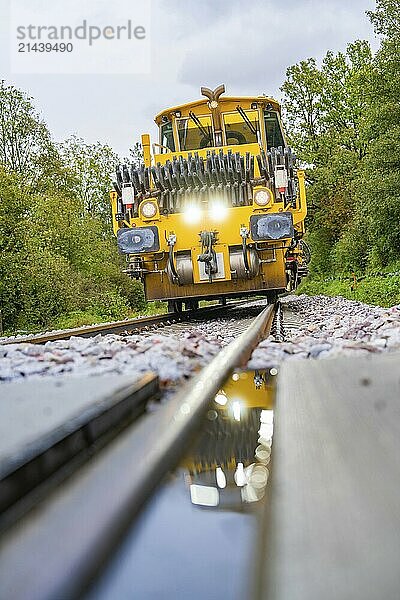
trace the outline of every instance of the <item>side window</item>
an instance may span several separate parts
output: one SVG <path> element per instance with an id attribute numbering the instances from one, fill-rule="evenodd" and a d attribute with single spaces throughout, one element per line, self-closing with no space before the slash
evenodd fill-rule
<path id="1" fill-rule="evenodd" d="M 274 112 L 265 112 L 264 115 L 265 125 L 267 140 L 267 145 L 268 149 L 272 147 L 276 148 L 280 146 L 285 146 L 284 141 L 277 114 Z"/>
<path id="2" fill-rule="evenodd" d="M 175 150 L 175 145 L 173 135 L 172 123 L 168 121 L 168 123 L 161 125 L 160 133 L 160 144 L 165 147 L 169 148 L 170 151 L 174 152 Z"/>

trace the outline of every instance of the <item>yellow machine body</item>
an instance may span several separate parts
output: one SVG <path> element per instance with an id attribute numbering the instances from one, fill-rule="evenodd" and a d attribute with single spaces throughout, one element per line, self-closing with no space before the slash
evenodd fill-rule
<path id="1" fill-rule="evenodd" d="M 155 120 L 160 129 L 159 143 L 153 145 L 153 154 L 148 134 L 142 135 L 143 165 L 121 170 L 111 197 L 114 230 L 128 259 L 127 273 L 143 281 L 147 300 L 180 300 L 190 305 L 191 300 L 219 298 L 252 294 L 274 294 L 287 288 L 294 265 L 301 266 L 301 248 L 299 243 L 304 233 L 304 220 L 307 212 L 304 172 L 293 168 L 282 129 L 279 104 L 269 97 L 220 98 L 221 91 L 201 90 L 209 98 L 171 108 L 158 114 Z M 146 235 L 153 243 L 148 250 L 140 246 Z M 255 202 L 259 191 L 263 200 L 269 200 L 264 206 Z M 281 227 L 286 236 L 273 239 L 267 236 L 278 235 Z M 272 141 L 279 142 L 279 151 L 273 150 Z M 136 242 L 140 251 L 134 252 Z M 268 215 L 267 220 L 259 220 Z"/>

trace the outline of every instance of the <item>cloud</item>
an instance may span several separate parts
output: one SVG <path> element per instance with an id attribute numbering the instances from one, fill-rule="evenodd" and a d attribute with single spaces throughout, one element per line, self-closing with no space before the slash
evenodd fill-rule
<path id="1" fill-rule="evenodd" d="M 365 3 L 357 2 L 338 5 L 337 0 L 314 2 L 310 1 L 298 2 L 288 1 L 281 3 L 270 1 L 253 0 L 253 2 L 239 6 L 228 16 L 210 23 L 206 30 L 199 29 L 190 38 L 178 76 L 180 82 L 193 85 L 200 80 L 203 84 L 212 85 L 225 81 L 229 83 L 229 87 L 244 93 L 276 93 L 284 78 L 286 69 L 290 65 L 310 56 L 320 57 L 329 49 L 344 49 L 347 43 L 356 37 L 371 37 L 371 30 L 363 11 Z"/>
<path id="2" fill-rule="evenodd" d="M 35 75 L 13 75 L 8 72 L 7 57 L 8 44 L 7 17 L 4 7 L 6 3 L 0 3 L 0 69 L 8 81 L 22 88 L 34 97 L 56 139 L 61 139 L 75 133 L 91 142 L 98 140 L 109 144 L 123 156 L 143 132 L 156 133 L 152 117 L 163 108 L 195 99 L 200 96 L 200 85 L 212 87 L 225 82 L 229 94 L 256 94 L 265 92 L 277 96 L 288 66 L 310 56 L 321 58 L 328 49 L 337 50 L 345 48 L 346 44 L 358 38 L 373 39 L 373 31 L 364 12 L 374 6 L 374 0 L 354 0 L 346 2 L 335 0 L 269 0 L 200 0 L 153 0 L 151 37 L 152 49 L 152 67 L 150 75 Z M 124 16 L 121 12 L 126 0 L 116 0 L 110 5 L 120 20 Z M 69 0 L 58 0 L 60 7 L 67 14 Z M 133 6 L 135 1 L 147 2 L 151 0 L 130 0 Z"/>

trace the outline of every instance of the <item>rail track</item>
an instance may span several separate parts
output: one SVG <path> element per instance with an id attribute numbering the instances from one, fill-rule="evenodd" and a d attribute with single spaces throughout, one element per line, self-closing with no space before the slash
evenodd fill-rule
<path id="1" fill-rule="evenodd" d="M 0 345 L 6 345 L 23 343 L 42 344 L 53 341 L 66 339 L 70 337 L 94 337 L 98 335 L 117 334 L 129 333 L 135 331 L 149 330 L 181 323 L 197 321 L 219 315 L 222 315 L 231 309 L 248 303 L 249 301 L 242 300 L 233 302 L 225 305 L 212 305 L 200 308 L 196 310 L 191 310 L 175 313 L 169 313 L 147 317 L 142 317 L 75 328 L 53 331 L 44 333 L 13 336 L 0 340 Z"/>
<path id="2" fill-rule="evenodd" d="M 29 452 L 15 452 L 0 463 L 0 487 L 3 515 L 0 525 L 3 529 L 0 551 L 0 597 L 46 599 L 82 597 L 123 540 L 126 531 L 165 476 L 176 468 L 201 425 L 203 416 L 226 380 L 234 370 L 246 364 L 257 344 L 275 328 L 277 336 L 282 336 L 280 308 L 270 305 L 262 308 L 255 318 L 241 326 L 242 332 L 211 361 L 205 368 L 167 402 L 152 412 L 146 413 L 146 404 L 160 395 L 156 377 L 148 375 L 134 385 L 122 385 L 96 404 L 95 410 L 83 412 L 79 418 L 70 419 L 66 427 L 56 427 L 47 437 L 40 434 L 40 444 L 31 444 Z M 159 317 L 112 324 L 111 332 L 124 331 L 132 326 L 135 330 L 171 322 L 172 314 Z M 226 315 L 229 307 L 208 307 L 196 312 L 195 317 Z M 109 325 L 81 331 L 79 335 L 97 335 L 111 330 Z M 26 341 L 37 343 L 63 338 L 57 333 Z M 193 317 L 188 313 L 172 317 L 177 322 Z"/>

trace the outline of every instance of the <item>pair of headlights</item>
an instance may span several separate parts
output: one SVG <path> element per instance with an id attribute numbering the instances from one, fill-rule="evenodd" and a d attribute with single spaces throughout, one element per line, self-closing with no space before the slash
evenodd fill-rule
<path id="1" fill-rule="evenodd" d="M 256 190 L 254 194 L 254 202 L 257 206 L 261 207 L 265 207 L 272 203 L 273 199 L 272 192 L 267 188 L 261 188 Z M 158 207 L 155 201 L 144 201 L 140 206 L 140 211 L 143 217 L 149 219 L 153 218 L 157 215 L 158 211 Z"/>

